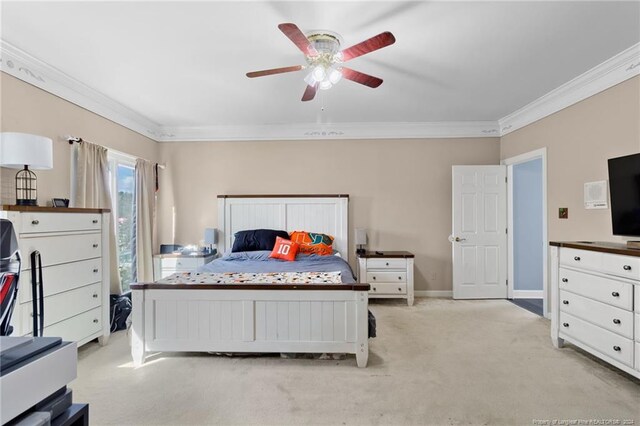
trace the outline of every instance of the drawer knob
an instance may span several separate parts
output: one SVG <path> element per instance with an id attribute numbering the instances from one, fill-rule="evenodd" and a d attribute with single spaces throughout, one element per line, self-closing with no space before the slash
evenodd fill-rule
<path id="1" fill-rule="evenodd" d="M 562 282 L 567 283 L 568 281 L 568 279 L 566 278 L 562 278 Z"/>
<path id="2" fill-rule="evenodd" d="M 617 319 L 613 319 L 613 323 L 616 324 L 621 324 L 621 320 L 616 318 Z"/>
<path id="3" fill-rule="evenodd" d="M 93 224 L 97 224 L 98 222 L 98 220 L 97 219 L 93 219 L 92 222 Z"/>
<path id="4" fill-rule="evenodd" d="M 615 345 L 614 347 L 613 345 L 613 350 L 617 352 L 620 352 L 621 350 L 621 348 L 619 346 Z"/>
<path id="5" fill-rule="evenodd" d="M 93 322 L 93 323 L 97 323 L 96 324 L 100 321 L 98 319 L 94 319 Z"/>
<path id="6" fill-rule="evenodd" d="M 613 297 L 617 297 L 621 296 L 618 294 L 620 293 L 615 291 L 611 293 Z"/>
<path id="7" fill-rule="evenodd" d="M 377 291 L 377 288 L 373 287 L 373 290 L 374 292 Z"/>
<path id="8" fill-rule="evenodd" d="M 568 305 L 569 303 L 569 301 L 567 300 L 563 300 L 563 304 Z"/>
<path id="9" fill-rule="evenodd" d="M 98 244 L 96 243 L 94 243 L 93 246 L 93 248 L 98 248 Z"/>
<path id="10" fill-rule="evenodd" d="M 568 326 L 569 328 L 569 323 L 565 323 L 567 322 L 563 323 L 563 327 L 567 328 Z"/>
<path id="11" fill-rule="evenodd" d="M 400 280 L 402 280 L 402 277 L 400 276 L 397 278 Z"/>
<path id="12" fill-rule="evenodd" d="M 94 270 L 93 268 L 93 273 L 98 273 L 99 271 L 98 267 L 97 269 L 96 267 Z"/>
<path id="13" fill-rule="evenodd" d="M 582 259 L 578 256 L 575 256 L 574 259 L 575 261 L 579 261 Z"/>
<path id="14" fill-rule="evenodd" d="M 95 293 L 91 296 L 94 298 L 98 298 L 98 294 L 96 293 Z"/>
<path id="15" fill-rule="evenodd" d="M 32 225 L 38 225 L 40 223 L 39 220 L 32 220 Z"/>
<path id="16" fill-rule="evenodd" d="M 631 271 L 631 269 L 632 269 L 630 265 L 624 265 L 623 268 L 625 271 Z"/>
<path id="17" fill-rule="evenodd" d="M 398 287 L 398 291 L 401 292 L 402 292 L 402 288 L 400 287 Z"/>
<path id="18" fill-rule="evenodd" d="M 386 266 L 389 266 L 389 264 L 390 263 L 386 262 Z"/>
<path id="19" fill-rule="evenodd" d="M 373 280 L 376 280 L 376 278 L 377 277 L 373 276 Z"/>

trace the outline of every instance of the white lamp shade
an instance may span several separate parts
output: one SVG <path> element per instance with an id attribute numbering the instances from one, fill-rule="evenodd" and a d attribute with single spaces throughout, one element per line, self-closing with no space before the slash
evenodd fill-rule
<path id="1" fill-rule="evenodd" d="M 205 244 L 217 244 L 217 229 L 213 228 L 207 228 L 205 229 L 204 240 Z"/>
<path id="2" fill-rule="evenodd" d="M 355 231 L 355 244 L 358 245 L 366 245 L 367 243 L 367 230 L 362 228 L 356 228 Z"/>
<path id="3" fill-rule="evenodd" d="M 52 140 L 46 137 L 30 134 L 10 132 L 0 133 L 0 166 L 21 169 L 26 165 L 33 169 L 51 169 L 53 166 L 52 149 Z"/>

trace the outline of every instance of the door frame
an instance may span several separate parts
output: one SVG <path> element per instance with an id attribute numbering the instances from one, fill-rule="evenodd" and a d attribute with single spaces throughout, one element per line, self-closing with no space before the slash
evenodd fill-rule
<path id="1" fill-rule="evenodd" d="M 547 148 L 544 147 L 539 149 L 502 160 L 501 164 L 507 166 L 507 221 L 508 225 L 507 248 L 508 299 L 514 299 L 515 292 L 514 289 L 514 244 L 513 225 L 514 221 L 513 212 L 513 166 L 533 160 L 538 159 L 542 159 L 542 207 L 543 273 L 543 288 L 542 292 L 543 304 L 543 312 L 545 317 L 549 318 L 548 264 L 549 260 L 548 253 L 548 228 L 547 161 Z"/>

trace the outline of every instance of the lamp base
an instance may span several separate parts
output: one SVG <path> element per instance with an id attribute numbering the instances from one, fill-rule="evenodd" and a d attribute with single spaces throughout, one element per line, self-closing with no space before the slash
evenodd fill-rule
<path id="1" fill-rule="evenodd" d="M 21 206 L 37 206 L 37 200 L 21 199 L 17 199 L 16 201 L 16 205 Z"/>
<path id="2" fill-rule="evenodd" d="M 362 248 L 358 248 L 356 251 L 356 254 L 361 255 L 365 254 L 366 253 L 366 249 Z"/>

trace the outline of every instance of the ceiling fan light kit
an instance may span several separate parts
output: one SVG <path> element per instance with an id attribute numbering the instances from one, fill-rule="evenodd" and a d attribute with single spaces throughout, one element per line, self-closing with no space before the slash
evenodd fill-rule
<path id="1" fill-rule="evenodd" d="M 246 73 L 247 77 L 252 78 L 310 69 L 309 73 L 304 77 L 304 81 L 307 85 L 301 101 L 309 101 L 314 99 L 317 90 L 328 90 L 344 78 L 371 88 L 378 88 L 384 80 L 345 67 L 341 64 L 347 61 L 393 44 L 396 38 L 389 32 L 384 32 L 344 50 L 340 50 L 341 37 L 334 32 L 323 30 L 315 30 L 304 34 L 295 24 L 285 23 L 278 26 L 281 31 L 294 43 L 305 56 L 307 64 Z"/>

